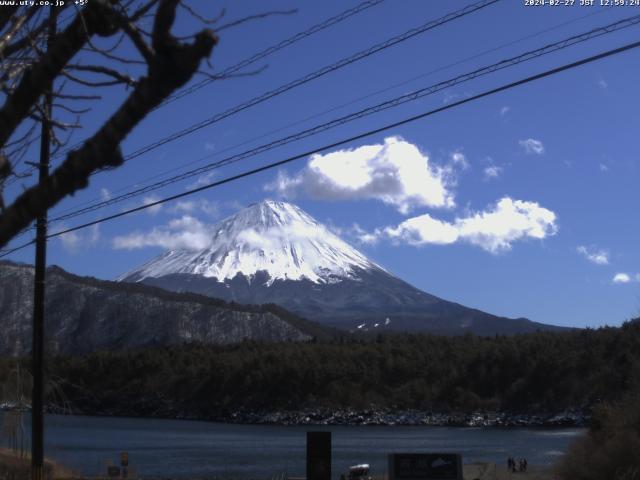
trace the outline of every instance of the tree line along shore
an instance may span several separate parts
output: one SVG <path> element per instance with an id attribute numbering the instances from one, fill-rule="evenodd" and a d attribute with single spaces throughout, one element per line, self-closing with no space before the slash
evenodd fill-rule
<path id="1" fill-rule="evenodd" d="M 368 412 L 369 417 L 383 419 L 389 412 L 418 411 L 429 415 L 434 423 L 463 423 L 471 421 L 513 424 L 584 423 L 595 405 L 618 400 L 640 383 L 640 321 L 634 320 L 621 326 L 553 333 L 543 332 L 510 336 L 479 337 L 470 335 L 453 337 L 402 334 L 361 337 L 347 335 L 321 341 L 268 343 L 246 342 L 223 346 L 199 345 L 164 346 L 124 351 L 97 352 L 81 356 L 52 357 L 47 361 L 50 380 L 48 402 L 52 407 L 77 413 L 172 417 L 222 418 L 247 412 L 298 412 L 321 416 L 331 411 Z M 0 381 L 4 386 L 5 396 L 14 390 L 16 364 L 20 362 L 28 369 L 28 359 L 2 358 L 0 362 Z M 481 413 L 482 419 L 473 420 L 473 413 Z"/>

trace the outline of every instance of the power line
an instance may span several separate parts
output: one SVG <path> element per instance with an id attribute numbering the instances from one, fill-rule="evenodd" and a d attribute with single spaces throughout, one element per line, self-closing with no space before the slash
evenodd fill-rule
<path id="1" fill-rule="evenodd" d="M 52 218 L 51 222 L 66 220 L 84 214 L 151 192 L 178 182 L 271 150 L 275 148 L 316 134 L 373 114 L 411 102 L 451 87 L 495 72 L 569 47 L 640 23 L 640 14 L 562 40 L 521 54 L 432 85 L 395 98 L 307 129 L 220 160 L 112 198 L 101 202 L 95 203 L 69 213 Z"/>
<path id="2" fill-rule="evenodd" d="M 385 0 L 368 0 L 339 14 L 311 27 L 288 38 L 275 45 L 271 46 L 236 64 L 227 68 L 212 78 L 205 79 L 167 98 L 158 108 L 190 94 L 196 91 L 218 79 L 222 78 L 246 67 L 301 40 L 338 23 L 348 18 L 380 3 Z"/>
<path id="3" fill-rule="evenodd" d="M 125 156 L 125 161 L 129 161 L 153 150 L 222 120 L 314 80 L 405 41 L 428 31 L 475 12 L 500 1 L 501 0 L 481 0 L 437 19 L 428 22 L 352 55 L 281 86 L 233 107 L 223 112 L 214 115 L 203 121 L 181 130 L 143 147 Z"/>
<path id="4" fill-rule="evenodd" d="M 216 80 L 221 79 L 238 71 L 281 50 L 317 33 L 341 22 L 368 9 L 381 3 L 386 0 L 367 0 L 359 4 L 323 21 L 311 27 L 262 50 L 243 60 L 224 69 L 224 70 L 210 78 L 205 79 L 169 97 L 162 103 L 153 109 L 154 111 L 178 99 L 188 95 L 198 90 Z M 58 158 L 68 153 L 84 143 L 80 142 L 57 153 L 53 158 Z"/>
<path id="5" fill-rule="evenodd" d="M 156 174 L 128 185 L 115 189 L 110 193 L 118 193 L 174 172 L 178 171 L 212 157 L 238 148 L 305 122 L 367 99 L 387 92 L 415 81 L 464 63 L 474 60 L 491 53 L 566 26 L 593 16 L 612 11 L 605 9 L 600 9 L 584 15 L 541 30 L 509 42 L 504 43 L 460 60 L 439 67 L 411 78 L 360 97 L 322 111 L 269 131 L 263 134 L 205 155 L 199 158 Z M 57 212 L 61 214 L 75 210 L 78 206 L 71 206 Z M 91 203 L 101 201 L 100 197 L 94 198 L 84 203 Z"/>
<path id="6" fill-rule="evenodd" d="M 483 98 L 569 70 L 615 55 L 640 47 L 640 41 L 638 41 L 566 64 L 483 92 L 479 94 L 406 118 L 402 120 L 343 139 L 281 160 L 196 188 L 144 205 L 140 206 L 57 232 L 48 235 L 47 238 L 52 238 L 125 216 L 139 211 L 159 205 L 250 176 L 284 165 L 322 151 L 328 150 L 355 141 L 431 116 Z M 0 258 L 35 243 L 31 241 L 12 249 L 6 253 L 0 254 Z"/>

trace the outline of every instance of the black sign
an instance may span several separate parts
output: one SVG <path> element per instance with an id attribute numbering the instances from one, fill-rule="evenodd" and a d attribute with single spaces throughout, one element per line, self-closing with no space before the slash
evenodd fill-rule
<path id="1" fill-rule="evenodd" d="M 331 480 L 331 432 L 307 432 L 307 480 Z"/>
<path id="2" fill-rule="evenodd" d="M 120 477 L 120 467 L 118 466 L 108 466 L 107 468 L 107 472 L 109 477 Z"/>
<path id="3" fill-rule="evenodd" d="M 389 454 L 389 480 L 463 480 L 461 456 L 459 454 L 443 453 L 416 453 L 412 454 Z"/>

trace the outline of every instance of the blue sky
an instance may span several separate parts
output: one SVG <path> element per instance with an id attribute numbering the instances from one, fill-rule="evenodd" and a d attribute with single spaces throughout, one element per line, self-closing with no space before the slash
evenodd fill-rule
<path id="1" fill-rule="evenodd" d="M 391 272 L 429 293 L 492 313 L 561 325 L 584 326 L 616 325 L 640 314 L 640 225 L 637 220 L 638 143 L 640 51 L 631 51 L 442 113 L 294 163 L 169 204 L 51 241 L 47 260 L 77 274 L 112 279 L 161 252 L 186 224 L 206 227 L 256 200 L 285 197 L 342 234 L 344 238 Z M 56 207 L 50 215 L 145 184 L 148 178 L 207 156 L 198 166 L 365 107 L 640 12 L 638 7 L 525 7 L 521 1 L 503 1 L 369 57 L 138 158 L 120 168 L 94 176 L 89 187 Z M 124 154 L 400 33 L 468 5 L 461 1 L 387 1 L 271 56 L 251 68 L 267 67 L 256 75 L 215 82 L 151 114 L 123 144 Z M 440 92 L 415 102 L 362 119 L 161 190 L 51 227 L 56 230 L 185 190 L 198 182 L 212 181 L 342 139 L 564 63 L 637 40 L 640 27 L 636 26 Z M 270 9 L 298 9 L 297 14 L 271 17 L 224 31 L 211 59 L 216 72 L 348 8 L 358 2 L 229 2 L 226 15 L 229 20 Z M 93 131 L 126 92 L 115 88 L 82 119 L 85 133 Z M 200 26 L 182 11 L 176 30 L 191 33 Z M 192 5 L 212 17 L 223 4 L 203 0 Z M 146 235 L 155 246 L 133 245 L 122 240 L 135 233 Z M 9 258 L 32 263 L 33 249 L 25 249 Z M 19 183 L 6 193 L 9 199 L 22 188 Z M 389 181 L 375 184 L 363 172 Z M 351 167 L 336 170 L 337 161 Z"/>

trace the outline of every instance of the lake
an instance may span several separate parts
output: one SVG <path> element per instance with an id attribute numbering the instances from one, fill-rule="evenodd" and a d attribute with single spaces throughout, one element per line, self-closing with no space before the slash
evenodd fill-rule
<path id="1" fill-rule="evenodd" d="M 419 452 L 424 451 L 457 452 L 462 454 L 464 463 L 487 461 L 506 463 L 507 456 L 526 457 L 531 465 L 551 465 L 563 454 L 570 442 L 583 433 L 585 429 L 482 428 L 395 426 L 314 427 L 241 425 L 179 420 L 77 416 L 47 415 L 45 419 L 45 455 L 86 475 L 106 474 L 106 466 L 110 461 L 118 464 L 120 451 L 128 451 L 130 465 L 140 476 L 169 477 L 207 477 L 266 478 L 282 471 L 294 476 L 303 476 L 305 472 L 305 443 L 307 430 L 330 430 L 333 434 L 333 470 L 335 478 L 351 464 L 370 463 L 372 475 L 386 472 L 386 454 L 393 452 Z M 28 416 L 24 427 L 29 431 Z"/>

